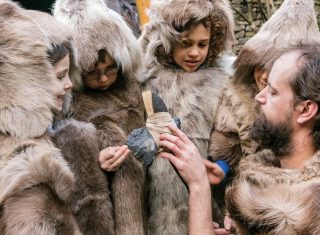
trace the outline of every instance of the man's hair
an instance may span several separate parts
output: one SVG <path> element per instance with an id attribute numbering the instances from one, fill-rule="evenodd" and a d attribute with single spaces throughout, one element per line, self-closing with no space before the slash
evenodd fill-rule
<path id="1" fill-rule="evenodd" d="M 296 102 L 301 102 L 305 100 L 310 100 L 316 102 L 318 105 L 318 111 L 314 119 L 315 121 L 312 132 L 314 144 L 317 149 L 320 149 L 320 44 L 316 44 L 314 45 L 307 45 L 299 47 L 297 50 L 300 54 L 298 60 L 298 64 L 299 70 L 296 75 L 294 79 L 291 80 L 290 85 L 296 98 Z"/>

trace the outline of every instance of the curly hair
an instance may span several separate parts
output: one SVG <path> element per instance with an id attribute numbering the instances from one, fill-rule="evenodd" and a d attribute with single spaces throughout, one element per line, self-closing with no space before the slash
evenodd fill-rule
<path id="1" fill-rule="evenodd" d="M 215 14 L 211 14 L 203 19 L 191 18 L 184 26 L 178 25 L 173 25 L 174 29 L 178 32 L 178 36 L 171 47 L 174 48 L 178 44 L 180 44 L 182 39 L 195 27 L 201 24 L 206 28 L 210 28 L 210 38 L 208 54 L 206 60 L 207 66 L 212 66 L 219 55 L 225 48 L 227 27 L 227 23 L 224 15 L 222 11 L 216 10 Z M 166 66 L 170 66 L 175 63 L 172 54 L 172 50 L 168 54 L 165 49 L 163 45 L 159 45 L 156 50 L 155 55 L 160 63 Z"/>

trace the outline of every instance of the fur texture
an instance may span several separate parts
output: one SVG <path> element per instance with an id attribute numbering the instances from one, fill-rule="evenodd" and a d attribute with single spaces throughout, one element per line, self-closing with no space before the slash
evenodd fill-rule
<path id="1" fill-rule="evenodd" d="M 89 0 L 57 0 L 54 6 L 53 13 L 58 20 L 68 25 L 72 28 L 75 48 L 76 48 L 75 59 L 80 70 L 73 69 L 72 77 L 74 86 L 74 90 L 79 90 L 83 87 L 81 75 L 82 71 L 90 71 L 94 68 L 94 64 L 98 61 L 98 56 L 97 52 L 101 49 L 105 49 L 122 69 L 124 76 L 131 80 L 137 79 L 141 79 L 140 68 L 142 59 L 138 43 L 131 30 L 119 14 L 108 8 L 104 0 L 91 1 Z M 85 25 L 95 27 L 82 27 Z"/>
<path id="2" fill-rule="evenodd" d="M 75 186 L 76 190 L 71 199 L 72 209 L 81 230 L 85 234 L 114 234 L 113 213 L 110 197 L 110 193 L 108 183 L 103 172 L 99 166 L 98 160 L 99 152 L 99 141 L 96 129 L 92 124 L 80 122 L 75 120 L 69 119 L 69 120 L 58 122 L 54 128 L 50 132 L 56 144 L 60 149 L 63 154 L 63 156 L 68 162 L 75 176 L 76 185 Z"/>
<path id="3" fill-rule="evenodd" d="M 123 145 L 129 133 L 134 129 L 144 126 L 144 111 L 142 103 L 141 91 L 138 82 L 141 75 L 142 62 L 138 43 L 131 31 L 120 16 L 108 8 L 102 0 L 95 1 L 85 0 L 72 1 L 68 0 L 58 0 L 55 5 L 54 12 L 55 17 L 72 27 L 76 51 L 75 57 L 80 68 L 76 71 L 71 71 L 71 78 L 75 85 L 72 107 L 68 115 L 78 120 L 91 123 L 96 127 L 99 138 L 99 150 L 112 146 Z M 114 214 L 113 221 L 109 220 L 110 226 L 114 223 L 114 233 L 123 235 L 130 234 L 145 234 L 144 186 L 145 182 L 145 168 L 131 155 L 116 172 L 107 175 L 110 183 L 111 197 Z M 99 49 L 104 49 L 111 55 L 122 70 L 118 72 L 117 81 L 105 91 L 82 89 L 81 72 L 93 69 L 98 58 Z"/>
<path id="4" fill-rule="evenodd" d="M 57 21 L 54 17 L 46 13 L 38 11 L 32 10 L 26 10 L 25 13 L 29 15 L 33 20 L 33 21 L 38 27 L 41 31 L 45 37 L 45 41 L 48 51 L 52 50 L 53 46 L 60 45 L 65 45 L 68 49 L 70 53 L 70 68 L 76 68 L 73 51 L 74 53 L 72 34 L 71 29 L 67 25 Z M 71 91 L 67 91 L 69 92 L 64 96 L 64 100 L 62 113 L 65 114 L 70 108 L 72 98 Z"/>
<path id="5" fill-rule="evenodd" d="M 313 1 L 292 0 L 294 1 L 284 1 L 282 5 L 273 15 L 261 28 L 258 33 L 247 42 L 242 48 L 234 64 L 235 72 L 231 82 L 227 86 L 222 95 L 215 119 L 215 129 L 211 135 L 212 135 L 214 145 L 210 146 L 210 153 L 214 160 L 223 159 L 227 161 L 234 171 L 238 163 L 243 156 L 254 153 L 258 150 L 258 145 L 249 136 L 249 132 L 255 119 L 258 114 L 258 106 L 254 98 L 259 91 L 254 78 L 254 68 L 258 66 L 264 69 L 269 73 L 273 64 L 283 50 L 288 49 L 301 44 L 320 42 L 320 35 L 316 20 Z"/>
<path id="6" fill-rule="evenodd" d="M 227 207 L 230 215 L 236 222 L 239 234 L 263 233 L 264 234 L 282 234 L 286 235 L 299 234 L 319 234 L 320 228 L 318 221 L 320 217 L 318 200 L 320 191 L 320 186 L 319 182 L 320 176 L 319 170 L 320 164 L 320 153 L 318 152 L 309 160 L 305 164 L 304 168 L 300 170 L 283 169 L 279 167 L 279 161 L 269 149 L 249 156 L 241 161 L 239 167 L 239 176 L 227 191 L 226 198 Z"/>
<path id="7" fill-rule="evenodd" d="M 44 38 L 40 30 L 34 29 L 37 27 L 32 23 L 32 19 L 28 15 L 18 12 L 19 7 L 8 1 L 2 1 L 0 12 L 0 40 L 2 43 L 0 45 L 0 75 L 1 73 L 0 82 L 1 83 L 0 92 L 1 99 L 0 106 L 0 132 L 6 134 L 20 138 L 34 137 L 41 136 L 52 121 L 52 114 L 50 110 L 54 103 L 53 97 L 48 90 L 55 76 L 47 59 L 46 48 L 43 42 Z M 34 30 L 32 36 L 29 34 Z"/>
<path id="8" fill-rule="evenodd" d="M 184 0 L 182 1 L 163 1 L 151 7 L 150 14 L 150 23 L 146 24 L 139 40 L 145 54 L 144 58 L 146 69 L 146 86 L 159 95 L 166 105 L 171 116 L 181 118 L 181 128 L 196 145 L 203 157 L 207 159 L 210 140 L 210 133 L 213 128 L 215 112 L 222 89 L 232 73 L 231 65 L 233 61 L 231 57 L 220 55 L 226 51 L 233 41 L 233 20 L 231 11 L 226 1 L 194 1 Z M 148 228 L 150 234 L 172 234 L 179 235 L 188 233 L 188 193 L 185 186 L 171 165 L 168 161 L 157 157 L 148 170 L 148 200 L 149 214 Z M 213 23 L 218 39 L 209 43 L 209 52 L 206 62 L 196 71 L 191 73 L 185 72 L 173 64 L 171 53 L 177 43 L 180 34 L 176 29 L 183 28 L 190 19 L 203 19 L 209 16 L 216 22 Z M 221 222 L 222 214 L 217 204 L 213 201 L 214 220 Z"/>
<path id="9" fill-rule="evenodd" d="M 54 100 L 48 88 L 56 78 L 47 58 L 45 37 L 37 26 L 24 10 L 14 3 L 7 1 L 0 1 L 0 79 L 1 85 L 0 92 L 1 96 L 0 103 L 0 141 L 1 145 L 0 152 L 0 203 L 1 207 L 0 222 L 0 233 L 5 235 L 22 234 L 81 234 L 76 223 L 69 206 L 70 197 L 73 192 L 74 182 L 74 176 L 58 149 L 54 147 L 45 134 L 47 126 L 52 122 L 52 114 L 51 109 L 54 104 Z"/>

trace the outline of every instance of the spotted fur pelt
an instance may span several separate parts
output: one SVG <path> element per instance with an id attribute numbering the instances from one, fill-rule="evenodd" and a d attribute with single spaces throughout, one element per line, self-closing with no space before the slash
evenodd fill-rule
<path id="1" fill-rule="evenodd" d="M 219 102 L 218 109 L 215 116 L 215 128 L 211 134 L 212 143 L 209 148 L 209 154 L 213 160 L 217 160 L 221 159 L 227 161 L 233 172 L 237 166 L 242 157 L 256 152 L 258 148 L 258 144 L 249 137 L 249 132 L 258 114 L 258 103 L 254 100 L 254 96 L 258 93 L 256 84 L 237 84 L 233 81 L 230 81 L 224 90 Z"/>
<path id="2" fill-rule="evenodd" d="M 319 223 L 320 215 L 319 199 L 320 193 L 320 154 L 319 150 L 310 160 L 306 161 L 302 169 L 284 169 L 280 168 L 279 161 L 270 150 L 265 150 L 249 156 L 241 161 L 239 165 L 239 175 L 231 186 L 227 189 L 226 198 L 227 208 L 231 217 L 236 223 L 239 234 L 285 234 L 283 235 L 306 234 L 315 235 L 320 233 L 320 227 Z"/>

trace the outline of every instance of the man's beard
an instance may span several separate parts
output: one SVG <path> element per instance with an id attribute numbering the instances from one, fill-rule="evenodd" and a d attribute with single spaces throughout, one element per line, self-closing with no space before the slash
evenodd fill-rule
<path id="1" fill-rule="evenodd" d="M 266 116 L 262 112 L 259 118 L 255 121 L 251 130 L 249 134 L 251 138 L 259 143 L 262 148 L 268 149 L 272 150 L 274 154 L 278 157 L 289 155 L 292 149 L 291 142 L 292 127 L 290 125 L 288 121 L 284 121 L 276 123 L 273 123 L 267 120 Z"/>

